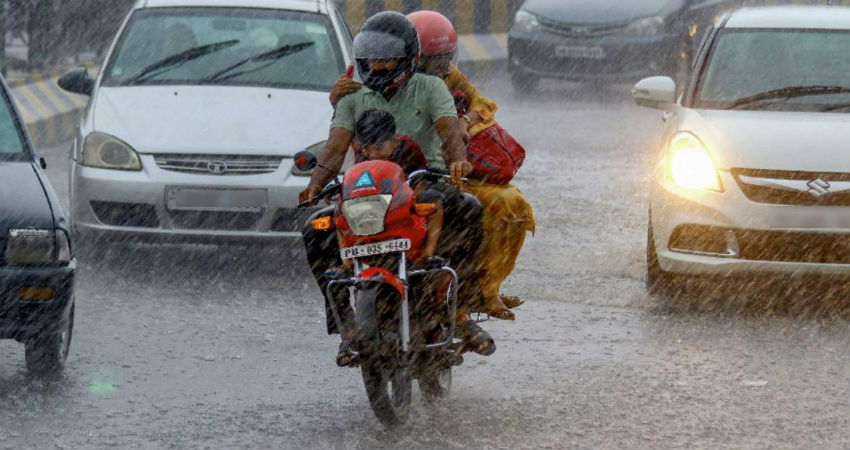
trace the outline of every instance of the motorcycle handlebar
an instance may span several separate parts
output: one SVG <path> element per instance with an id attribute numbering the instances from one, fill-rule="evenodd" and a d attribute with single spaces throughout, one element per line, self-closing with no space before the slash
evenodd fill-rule
<path id="1" fill-rule="evenodd" d="M 312 199 L 298 204 L 297 207 L 302 208 L 310 207 L 315 205 L 321 200 L 331 196 L 335 195 L 340 192 L 341 188 L 341 184 L 332 184 L 327 186 Z"/>

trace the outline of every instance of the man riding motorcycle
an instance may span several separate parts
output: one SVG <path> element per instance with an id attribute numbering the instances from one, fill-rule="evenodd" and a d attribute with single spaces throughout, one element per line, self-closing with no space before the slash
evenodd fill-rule
<path id="1" fill-rule="evenodd" d="M 458 181 L 471 172 L 452 96 L 441 79 L 416 72 L 420 55 L 420 46 L 416 29 L 404 15 L 387 11 L 375 15 L 366 21 L 353 42 L 357 69 L 365 87 L 337 102 L 328 140 L 319 157 L 318 166 L 314 169 L 309 186 L 300 195 L 300 202 L 312 200 L 337 173 L 353 140 L 356 122 L 364 112 L 374 109 L 389 111 L 396 119 L 398 131 L 416 140 L 431 167 L 447 168 L 450 175 Z M 475 272 L 481 239 L 482 211 L 477 199 L 445 183 L 433 186 L 445 195 L 446 222 L 437 253 L 449 260 L 458 270 L 460 285 L 458 290 L 460 305 L 458 317 L 460 335 L 472 351 L 490 355 L 496 348 L 490 335 L 467 318 L 468 305 L 477 302 L 480 291 Z M 324 293 L 328 282 L 324 271 L 337 265 L 341 262 L 329 260 L 328 255 L 338 254 L 335 233 L 321 233 L 306 226 L 304 230 L 304 240 L 313 273 Z M 341 311 L 351 311 L 344 293 L 326 301 L 335 301 Z M 329 333 L 337 332 L 332 320 L 328 320 Z M 331 213 L 325 210 L 314 216 Z"/>

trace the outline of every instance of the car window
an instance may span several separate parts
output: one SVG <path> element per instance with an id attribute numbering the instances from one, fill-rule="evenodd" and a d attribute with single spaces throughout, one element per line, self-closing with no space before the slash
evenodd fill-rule
<path id="1" fill-rule="evenodd" d="M 810 30 L 724 30 L 718 37 L 708 64 L 704 70 L 697 97 L 697 107 L 720 108 L 728 107 L 738 99 L 777 89 L 801 86 L 834 86 L 850 88 L 850 32 Z M 850 95 L 840 94 L 803 96 L 786 99 L 781 98 L 769 105 L 762 105 L 773 109 L 820 110 L 826 105 L 848 103 Z"/>
<path id="2" fill-rule="evenodd" d="M 109 86 L 132 84 L 214 84 L 260 86 L 329 90 L 343 68 L 339 45 L 328 17 L 320 14 L 265 9 L 233 8 L 163 8 L 136 11 L 121 36 L 114 56 L 107 67 L 103 84 Z M 190 56 L 174 63 L 161 65 L 177 55 Z M 292 51 L 274 52 L 285 46 L 294 46 Z"/>
<path id="3" fill-rule="evenodd" d="M 14 113 L 9 102 L 9 98 L 4 93 L 0 101 L 0 158 L 4 155 L 11 155 L 9 154 L 19 155 L 25 151 L 20 130 L 14 117 Z"/>

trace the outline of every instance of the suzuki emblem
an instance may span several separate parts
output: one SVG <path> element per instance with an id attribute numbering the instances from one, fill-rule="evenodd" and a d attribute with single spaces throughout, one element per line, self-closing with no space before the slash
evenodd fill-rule
<path id="1" fill-rule="evenodd" d="M 221 175 L 227 172 L 228 168 L 227 164 L 219 161 L 215 161 L 208 164 L 207 168 L 211 174 L 217 175 Z"/>
<path id="2" fill-rule="evenodd" d="M 819 178 L 806 183 L 809 188 L 808 193 L 816 197 L 820 197 L 830 193 L 830 183 Z"/>

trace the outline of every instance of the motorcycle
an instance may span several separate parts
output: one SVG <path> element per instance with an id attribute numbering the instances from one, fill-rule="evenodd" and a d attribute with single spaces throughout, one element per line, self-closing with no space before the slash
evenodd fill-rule
<path id="1" fill-rule="evenodd" d="M 341 183 L 337 177 L 311 201 L 303 203 L 298 207 L 309 207 L 324 199 L 334 200 L 337 206 L 334 216 L 315 214 L 309 226 L 314 230 L 336 230 L 342 234 L 340 253 L 342 260 L 350 261 L 351 271 L 339 270 L 324 273 L 329 280 L 326 297 L 332 299 L 341 289 L 349 295 L 342 308 L 334 301 L 329 301 L 333 319 L 343 339 L 343 346 L 358 360 L 365 389 L 375 415 L 385 426 L 394 427 L 406 422 L 410 410 L 413 379 L 417 380 L 425 402 L 431 402 L 450 395 L 453 368 L 463 361 L 460 353 L 462 341 L 455 338 L 458 298 L 457 294 L 458 276 L 441 258 L 431 258 L 414 266 L 410 263 L 419 259 L 425 244 L 427 217 L 435 211 L 434 204 L 417 204 L 411 186 L 421 181 L 438 181 L 450 178 L 445 170 L 432 169 L 416 171 L 405 180 L 401 167 L 389 161 L 368 161 L 357 164 L 346 171 Z M 303 152 L 295 155 L 296 166 L 303 171 L 311 170 L 318 164 L 314 154 Z"/>

